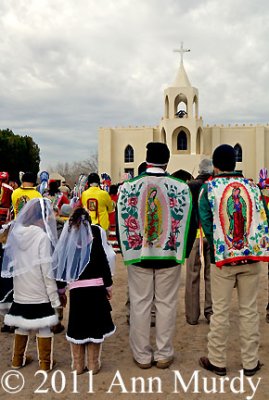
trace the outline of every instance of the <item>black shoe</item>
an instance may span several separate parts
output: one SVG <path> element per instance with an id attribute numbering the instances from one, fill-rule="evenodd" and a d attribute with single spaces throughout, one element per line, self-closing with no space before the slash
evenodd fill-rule
<path id="1" fill-rule="evenodd" d="M 3 324 L 3 326 L 1 328 L 1 332 L 6 333 L 10 333 L 10 326 Z"/>
<path id="2" fill-rule="evenodd" d="M 207 370 L 212 372 L 220 376 L 225 376 L 226 374 L 226 368 L 222 367 L 218 367 L 212 364 L 207 357 L 201 357 L 199 360 L 199 362 L 200 366 Z"/>
<path id="3" fill-rule="evenodd" d="M 207 321 L 208 324 L 210 324 L 210 320 L 212 315 L 214 314 L 212 313 L 205 313 L 205 317 Z"/>
<path id="4" fill-rule="evenodd" d="M 260 370 L 263 365 L 263 364 L 260 363 L 260 361 L 258 361 L 257 366 L 255 368 L 251 369 L 243 369 L 244 375 L 247 376 L 252 376 L 256 374 L 256 372 Z"/>

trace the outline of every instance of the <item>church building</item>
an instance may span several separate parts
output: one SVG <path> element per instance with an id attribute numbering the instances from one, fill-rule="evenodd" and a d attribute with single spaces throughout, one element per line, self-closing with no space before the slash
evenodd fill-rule
<path id="1" fill-rule="evenodd" d="M 147 143 L 153 141 L 166 143 L 170 150 L 170 159 L 167 170 L 170 174 L 180 169 L 185 169 L 195 177 L 198 173 L 198 166 L 201 159 L 211 157 L 213 151 L 218 145 L 226 143 L 231 145 L 235 148 L 237 161 L 236 169 L 243 172 L 244 176 L 258 181 L 260 168 L 266 167 L 269 171 L 269 125 L 256 125 L 252 124 L 234 125 L 225 125 L 204 126 L 203 120 L 199 113 L 199 90 L 191 85 L 183 64 L 183 53 L 190 50 L 184 50 L 182 43 L 179 51 L 181 55 L 181 62 L 175 79 L 172 85 L 164 90 L 163 103 L 163 115 L 159 124 L 153 127 L 99 128 L 98 161 L 99 174 L 105 172 L 109 174 L 113 183 L 118 183 L 129 177 L 137 175 L 138 167 L 145 160 Z"/>

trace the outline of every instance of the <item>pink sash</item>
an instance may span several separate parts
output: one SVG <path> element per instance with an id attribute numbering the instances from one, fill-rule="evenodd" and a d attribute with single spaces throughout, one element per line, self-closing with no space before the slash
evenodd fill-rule
<path id="1" fill-rule="evenodd" d="M 103 278 L 95 278 L 97 279 L 92 279 L 80 280 L 73 282 L 72 281 L 69 285 L 69 290 L 76 288 L 88 287 L 97 286 L 102 286 L 104 285 Z"/>

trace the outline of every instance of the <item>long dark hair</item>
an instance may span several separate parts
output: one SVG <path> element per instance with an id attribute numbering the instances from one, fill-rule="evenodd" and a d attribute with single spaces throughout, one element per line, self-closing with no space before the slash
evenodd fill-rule
<path id="1" fill-rule="evenodd" d="M 71 215 L 69 219 L 69 229 L 70 231 L 72 227 L 79 228 L 79 227 L 83 222 L 85 225 L 87 220 L 91 225 L 91 219 L 89 213 L 82 207 L 78 207 L 76 208 L 75 208 Z"/>

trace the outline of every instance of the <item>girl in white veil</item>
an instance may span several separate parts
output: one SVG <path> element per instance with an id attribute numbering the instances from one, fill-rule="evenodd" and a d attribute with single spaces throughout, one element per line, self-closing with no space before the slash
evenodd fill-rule
<path id="1" fill-rule="evenodd" d="M 39 361 L 39 369 L 50 371 L 53 367 L 52 350 L 52 335 L 50 327 L 58 323 L 58 319 L 55 308 L 60 306 L 60 302 L 55 279 L 52 279 L 51 265 L 52 259 L 52 253 L 57 241 L 56 223 L 50 200 L 41 198 L 36 198 L 27 202 L 10 228 L 4 254 L 2 270 L 2 277 L 13 277 L 14 291 L 14 299 L 10 309 L 6 315 L 4 321 L 6 325 L 18 327 L 15 332 L 12 362 L 12 367 L 19 369 L 31 361 L 26 355 L 29 334 L 31 330 L 37 331 L 37 341 Z"/>
<path id="2" fill-rule="evenodd" d="M 90 218 L 88 213 L 83 207 L 78 207 L 73 212 L 64 227 L 53 256 L 53 268 L 55 278 L 60 281 L 66 281 L 69 285 L 69 300 L 70 298 L 68 325 L 66 337 L 70 343 L 72 360 L 72 367 L 79 374 L 83 373 L 87 368 L 95 374 L 99 372 L 101 365 L 100 359 L 101 353 L 101 345 L 105 338 L 111 335 L 116 331 L 111 316 L 111 306 L 109 301 L 112 295 L 112 278 L 107 258 L 102 243 L 100 228 L 90 223 Z M 85 364 L 85 355 L 87 355 L 86 360 Z"/>

